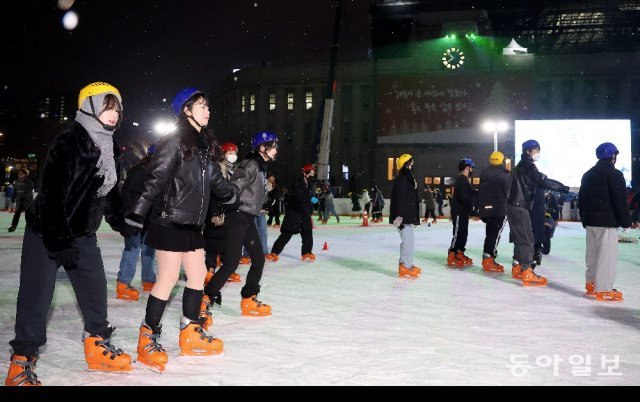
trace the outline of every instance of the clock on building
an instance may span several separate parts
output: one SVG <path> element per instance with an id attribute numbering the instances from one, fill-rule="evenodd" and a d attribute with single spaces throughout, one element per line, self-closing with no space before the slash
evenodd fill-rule
<path id="1" fill-rule="evenodd" d="M 442 64 L 448 69 L 452 70 L 461 68 L 463 66 L 465 59 L 464 53 L 458 48 L 453 47 L 446 49 L 442 56 Z"/>

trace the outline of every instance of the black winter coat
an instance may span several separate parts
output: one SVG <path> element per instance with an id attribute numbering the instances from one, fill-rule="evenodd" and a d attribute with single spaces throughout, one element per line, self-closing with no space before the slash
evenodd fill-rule
<path id="1" fill-rule="evenodd" d="M 17 179 L 14 183 L 14 190 L 13 203 L 18 199 L 22 199 L 21 201 L 26 208 L 33 202 L 33 196 L 34 184 L 30 178 L 26 177 L 22 180 Z"/>
<path id="2" fill-rule="evenodd" d="M 147 171 L 146 166 L 151 157 L 145 157 L 137 164 L 129 169 L 124 183 L 120 191 L 123 206 L 126 211 L 132 210 L 136 205 L 144 189 L 144 183 Z"/>
<path id="3" fill-rule="evenodd" d="M 93 235 L 98 229 L 104 216 L 114 230 L 120 230 L 124 222 L 124 211 L 117 185 L 104 197 L 98 197 L 97 192 L 105 179 L 96 176 L 96 168 L 101 152 L 91 139 L 86 130 L 78 123 L 74 121 L 58 136 L 53 141 L 49 148 L 40 178 L 38 195 L 26 214 L 27 227 L 43 238 L 44 244 L 48 251 L 52 253 L 75 247 L 74 238 Z M 116 161 L 116 172 L 120 154 L 118 146 L 114 144 L 114 157 Z"/>
<path id="4" fill-rule="evenodd" d="M 420 225 L 419 206 L 419 198 L 417 188 L 417 184 L 410 170 L 403 168 L 395 179 L 393 185 L 391 200 L 389 221 L 392 223 L 399 216 L 403 218 L 402 223 L 407 224 Z"/>
<path id="5" fill-rule="evenodd" d="M 501 166 L 490 166 L 481 173 L 478 191 L 479 216 L 483 218 L 487 217 L 501 217 L 506 216 L 506 202 L 511 182 L 510 173 L 506 169 Z"/>
<path id="6" fill-rule="evenodd" d="M 252 153 L 238 165 L 231 178 L 230 182 L 234 187 L 235 192 L 237 193 L 240 201 L 239 210 L 254 216 L 258 216 L 267 200 L 266 173 L 267 168 L 264 159 L 258 153 Z"/>
<path id="7" fill-rule="evenodd" d="M 181 119 L 176 133 L 161 138 L 158 142 L 155 154 L 148 164 L 145 179 L 144 190 L 132 212 L 142 218 L 149 216 L 150 221 L 158 225 L 181 227 L 203 230 L 212 190 L 221 201 L 232 204 L 237 199 L 231 185 L 224 179 L 219 164 L 211 159 L 208 145 L 201 134 L 186 121 Z"/>
<path id="8" fill-rule="evenodd" d="M 632 222 L 627 201 L 627 191 L 623 174 L 611 163 L 605 160 L 601 160 L 583 175 L 579 195 L 579 202 L 580 214 L 583 226 L 606 227 L 618 227 L 629 228 Z"/>
<path id="9" fill-rule="evenodd" d="M 474 190 L 467 176 L 460 174 L 456 180 L 454 187 L 454 194 L 451 203 L 451 213 L 455 215 L 465 215 L 470 216 L 473 212 L 473 204 Z"/>
<path id="10" fill-rule="evenodd" d="M 567 193 L 569 189 L 560 182 L 550 179 L 545 175 L 539 172 L 530 155 L 526 153 L 523 153 L 520 161 L 515 168 L 511 175 L 512 180 L 508 199 L 508 203 L 515 206 L 519 206 L 530 210 L 532 209 L 536 190 L 539 187 L 549 190 Z"/>
<path id="11" fill-rule="evenodd" d="M 311 201 L 313 185 L 305 181 L 304 177 L 300 177 L 294 180 L 290 187 L 288 192 L 287 207 L 281 229 L 281 233 L 289 233 L 296 234 L 301 232 L 303 222 L 310 222 L 311 217 L 313 210 L 313 205 Z"/>

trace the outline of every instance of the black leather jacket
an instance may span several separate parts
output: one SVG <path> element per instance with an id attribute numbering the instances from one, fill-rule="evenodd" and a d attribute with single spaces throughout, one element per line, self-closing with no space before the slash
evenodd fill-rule
<path id="1" fill-rule="evenodd" d="M 154 223 L 167 226 L 187 227 L 203 230 L 209 203 L 209 198 L 212 191 L 223 203 L 234 203 L 236 198 L 233 189 L 223 177 L 219 164 L 212 159 L 203 135 L 193 128 L 187 121 L 181 120 L 176 133 L 164 137 L 158 142 L 156 152 L 148 164 L 143 191 L 132 213 L 144 219 L 149 213 L 149 220 Z"/>
<path id="2" fill-rule="evenodd" d="M 252 153 L 238 165 L 232 176 L 230 181 L 239 197 L 240 203 L 238 209 L 253 216 L 258 216 L 264 205 L 267 200 L 266 173 L 266 164 L 262 157 L 258 154 Z"/>
<path id="3" fill-rule="evenodd" d="M 533 206 L 536 189 L 539 187 L 549 190 L 567 193 L 570 189 L 557 181 L 550 179 L 543 173 L 539 172 L 530 155 L 526 153 L 523 153 L 519 162 L 511 174 L 511 185 L 508 200 L 508 204 L 524 208 L 531 210 Z"/>

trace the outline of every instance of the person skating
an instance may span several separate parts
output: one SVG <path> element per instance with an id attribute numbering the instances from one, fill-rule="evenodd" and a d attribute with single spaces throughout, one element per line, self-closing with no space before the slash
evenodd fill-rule
<path id="1" fill-rule="evenodd" d="M 139 290 L 131 286 L 130 284 L 136 272 L 137 260 L 141 259 L 141 267 L 142 289 L 146 292 L 151 291 L 156 281 L 155 262 L 155 249 L 145 244 L 147 230 L 124 237 L 124 246 L 117 276 L 116 291 L 116 298 L 133 302 L 139 300 Z M 133 209 L 143 191 L 147 165 L 155 152 L 156 145 L 152 144 L 147 151 L 147 155 L 127 172 L 127 176 L 121 190 L 121 197 L 125 212 Z"/>
<path id="2" fill-rule="evenodd" d="M 547 279 L 534 273 L 532 265 L 534 254 L 534 239 L 531 224 L 530 211 L 533 207 L 534 197 L 538 187 L 563 193 L 568 193 L 569 188 L 539 172 L 534 162 L 540 160 L 540 144 L 535 140 L 527 140 L 522 145 L 522 154 L 521 159 L 511 174 L 511 185 L 507 203 L 507 215 L 510 228 L 510 236 L 514 246 L 514 260 L 512 264 L 512 276 L 517 279 L 521 279 L 524 286 L 546 286 Z"/>
<path id="3" fill-rule="evenodd" d="M 213 192 L 210 199 L 207 217 L 203 234 L 205 239 L 205 261 L 208 271 L 205 281 L 205 285 L 210 281 L 219 265 L 221 265 L 221 259 L 224 252 L 224 212 L 222 203 Z M 222 154 L 218 161 L 224 180 L 229 181 L 236 168 L 238 146 L 230 142 L 226 142 L 219 146 Z M 229 277 L 228 282 L 241 282 L 241 276 L 234 272 Z M 209 319 L 205 325 L 205 329 L 208 327 Z"/>
<path id="4" fill-rule="evenodd" d="M 279 185 L 274 174 L 270 172 L 267 176 L 267 180 L 271 183 L 271 189 L 268 194 L 268 217 L 267 226 L 275 228 L 280 228 L 280 217 L 281 211 L 280 204 L 281 204 L 280 200 L 282 193 Z M 275 218 L 275 224 L 271 225 Z"/>
<path id="5" fill-rule="evenodd" d="M 335 209 L 333 192 L 328 184 L 324 184 L 322 188 L 321 199 L 325 200 L 324 201 L 324 208 L 322 212 L 323 219 L 322 220 L 322 224 L 327 224 L 329 219 L 332 214 L 337 218 L 337 223 L 340 223 L 340 219 Z"/>
<path id="6" fill-rule="evenodd" d="M 382 212 L 385 205 L 384 199 L 382 194 L 380 190 L 377 186 L 374 186 L 372 190 L 372 199 L 373 197 L 372 206 L 372 218 L 371 223 L 378 223 L 382 222 Z"/>
<path id="7" fill-rule="evenodd" d="M 8 232 L 13 232 L 16 230 L 21 214 L 30 206 L 33 201 L 33 193 L 34 185 L 31 179 L 28 178 L 28 172 L 24 169 L 18 169 L 18 177 L 13 186 L 14 189 L 13 198 L 11 202 L 15 204 L 15 210 L 11 225 L 8 230 Z"/>
<path id="8" fill-rule="evenodd" d="M 426 186 L 423 190 L 423 198 L 425 205 L 425 214 L 424 218 L 421 222 L 428 223 L 430 216 L 432 219 L 431 223 L 437 223 L 437 219 L 435 213 L 436 203 L 432 192 L 430 186 Z"/>
<path id="9" fill-rule="evenodd" d="M 357 217 L 359 214 L 362 219 L 362 210 L 360 204 L 360 197 L 359 197 L 357 192 L 353 191 L 348 194 L 350 197 L 352 203 L 351 218 L 353 219 Z M 366 211 L 367 213 L 368 215 L 368 211 Z"/>
<path id="10" fill-rule="evenodd" d="M 35 370 L 39 350 L 46 342 L 47 316 L 53 297 L 58 269 L 63 266 L 72 284 L 84 323 L 83 341 L 86 361 L 89 369 L 104 371 L 132 371 L 130 356 L 114 346 L 111 341 L 115 328 L 110 326 L 107 317 L 107 286 L 103 261 L 95 233 L 104 217 L 113 229 L 128 234 L 127 228 L 124 224 L 123 210 L 117 186 L 117 169 L 118 147 L 114 145 L 113 134 L 120 122 L 122 111 L 122 99 L 118 90 L 105 82 L 95 82 L 85 87 L 79 92 L 77 117 L 53 141 L 49 148 L 40 178 L 39 193 L 26 214 L 26 226 L 22 248 L 20 283 L 16 309 L 15 337 L 10 343 L 13 351 L 5 386 L 40 386 Z"/>
<path id="11" fill-rule="evenodd" d="M 618 227 L 627 228 L 631 226 L 631 219 L 626 198 L 625 181 L 622 172 L 616 169 L 615 165 L 619 151 L 613 143 L 603 143 L 596 148 L 597 163 L 583 175 L 579 192 L 580 215 L 582 219 L 582 224 L 586 229 L 586 295 L 600 301 L 623 301 L 623 293 L 613 288 L 616 275 L 618 247 Z"/>
<path id="12" fill-rule="evenodd" d="M 498 244 L 503 230 L 506 223 L 506 202 L 510 186 L 510 172 L 503 167 L 504 155 L 498 151 L 494 151 L 489 158 L 490 166 L 481 173 L 478 192 L 479 214 L 482 220 L 486 225 L 483 252 L 482 267 L 485 272 L 504 272 L 504 267 L 496 262 Z"/>
<path id="13" fill-rule="evenodd" d="M 474 164 L 472 160 L 468 158 L 462 158 L 459 162 L 458 169 L 460 173 L 454 185 L 454 192 L 453 197 L 450 202 L 451 206 L 451 220 L 453 224 L 453 235 L 451 244 L 448 252 L 447 265 L 452 267 L 463 268 L 473 265 L 473 260 L 464 254 L 467 241 L 469 218 L 473 211 L 473 197 L 475 191 L 472 186 L 469 179 L 473 175 Z"/>
<path id="14" fill-rule="evenodd" d="M 364 206 L 364 210 L 367 214 L 368 216 L 370 213 L 371 203 L 371 199 L 368 191 L 365 187 L 362 191 L 362 199 Z"/>
<path id="15" fill-rule="evenodd" d="M 313 262 L 317 259 L 312 252 L 313 244 L 313 237 L 311 217 L 313 208 L 312 198 L 316 198 L 312 195 L 313 184 L 312 179 L 315 175 L 316 168 L 311 164 L 307 164 L 302 169 L 302 176 L 293 181 L 288 192 L 288 199 L 287 210 L 280 230 L 281 234 L 273 245 L 271 252 L 267 257 L 270 261 L 278 261 L 279 255 L 294 234 L 300 234 L 302 238 L 301 257 L 302 261 L 309 262 Z"/>
<path id="16" fill-rule="evenodd" d="M 438 209 L 438 218 L 440 219 L 444 218 L 443 207 L 444 202 L 444 198 L 440 189 L 435 189 L 435 197 Z"/>
<path id="17" fill-rule="evenodd" d="M 169 297 L 178 280 L 182 265 L 187 278 L 182 298 L 182 316 L 180 320 L 179 345 L 181 355 L 209 355 L 221 353 L 223 349 L 223 342 L 208 334 L 203 327 L 206 317 L 199 318 L 203 299 L 203 286 L 207 273 L 204 251 L 205 243 L 203 232 L 211 192 L 225 203 L 236 203 L 236 196 L 232 188 L 222 175 L 220 167 L 215 161 L 216 140 L 207 128 L 210 115 L 207 96 L 202 92 L 194 88 L 185 88 L 177 93 L 172 103 L 172 108 L 178 120 L 175 132 L 158 140 L 155 156 L 148 163 L 143 192 L 133 210 L 127 214 L 127 223 L 140 229 L 147 216 L 149 221 L 146 244 L 156 249 L 158 273 L 156 282 L 147 301 L 146 313 L 140 328 L 137 351 L 137 362 L 156 371 L 164 371 L 169 356 L 159 342 L 162 327 L 160 323 Z"/>
<path id="18" fill-rule="evenodd" d="M 251 141 L 251 153 L 238 166 L 231 179 L 231 183 L 239 197 L 239 202 L 231 208 L 225 208 L 225 230 L 224 249 L 225 253 L 222 258 L 222 266 L 205 288 L 205 293 L 209 303 L 221 303 L 221 290 L 230 275 L 237 269 L 243 245 L 248 252 L 251 259 L 251 263 L 245 284 L 241 290 L 241 310 L 243 316 L 266 316 L 271 315 L 271 307 L 258 300 L 257 296 L 260 292 L 260 282 L 265 262 L 265 255 L 260 239 L 256 222 L 256 218 L 260 214 L 267 199 L 267 189 L 266 182 L 267 164 L 274 161 L 277 155 L 278 137 L 273 132 L 258 132 Z"/>
<path id="19" fill-rule="evenodd" d="M 399 171 L 398 175 L 394 180 L 391 200 L 389 221 L 398 229 L 401 238 L 400 253 L 398 272 L 399 277 L 413 279 L 417 278 L 421 273 L 421 269 L 413 264 L 414 236 L 414 226 L 420 225 L 419 200 L 417 188 L 417 183 L 412 173 L 414 161 L 410 154 L 404 154 L 396 159 L 396 166 Z"/>

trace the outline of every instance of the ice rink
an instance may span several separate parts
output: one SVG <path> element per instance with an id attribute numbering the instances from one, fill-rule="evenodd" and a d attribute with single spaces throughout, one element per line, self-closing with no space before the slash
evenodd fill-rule
<path id="1" fill-rule="evenodd" d="M 474 261 L 474 266 L 463 271 L 446 268 L 444 263 L 451 238 L 451 224 L 445 219 L 430 227 L 423 225 L 416 230 L 416 265 L 422 268 L 422 276 L 417 281 L 397 278 L 400 236 L 390 224 L 361 227 L 361 220 L 342 217 L 341 224 L 320 225 L 314 233 L 315 263 L 300 263 L 300 239 L 297 235 L 285 249 L 278 263 L 266 262 L 260 299 L 273 307 L 273 317 L 247 318 L 240 316 L 240 284 L 228 283 L 223 290 L 223 305 L 214 309 L 213 333 L 224 341 L 225 354 L 213 357 L 178 357 L 178 326 L 184 282 L 179 282 L 165 314 L 161 342 L 170 356 L 165 374 L 157 374 L 137 366 L 131 374 L 110 374 L 87 372 L 81 341 L 83 324 L 69 281 L 61 268 L 49 320 L 47 345 L 42 348 L 37 373 L 44 385 L 586 385 L 635 385 L 640 383 L 640 244 L 619 244 L 619 261 L 616 287 L 624 293 L 624 302 L 604 304 L 584 298 L 585 231 L 579 223 L 561 222 L 552 243 L 552 249 L 537 272 L 549 278 L 548 288 L 524 288 L 508 274 L 486 274 L 480 269 L 484 223 L 471 222 L 467 253 Z M 127 302 L 115 299 L 116 276 L 124 240 L 104 224 L 98 234 L 109 286 L 109 321 L 118 328 L 112 341 L 134 357 L 139 325 L 144 316 L 147 293 L 137 302 Z M 15 233 L 7 233 L 11 215 L 0 211 L 0 353 L 2 376 L 6 375 L 14 322 L 24 218 Z M 498 261 L 509 267 L 512 249 L 505 229 Z M 269 246 L 275 241 L 279 231 L 269 228 Z M 139 270 L 132 285 L 140 287 Z M 237 269 L 244 279 L 248 266 Z M 629 234 L 638 239 L 640 230 L 631 230 Z M 326 241 L 329 249 L 321 251 Z"/>

